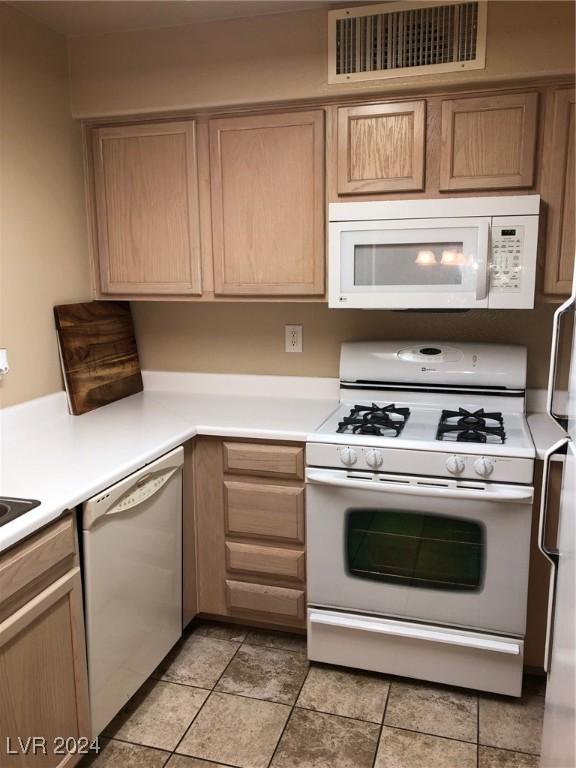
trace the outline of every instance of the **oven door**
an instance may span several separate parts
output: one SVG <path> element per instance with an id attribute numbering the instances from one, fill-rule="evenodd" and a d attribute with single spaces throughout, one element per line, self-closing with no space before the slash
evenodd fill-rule
<path id="1" fill-rule="evenodd" d="M 307 472 L 307 544 L 308 602 L 312 605 L 383 616 L 414 619 L 423 622 L 523 636 L 525 627 L 533 491 L 531 487 L 355 472 L 309 468 Z"/>
<path id="2" fill-rule="evenodd" d="M 382 308 L 484 308 L 488 306 L 489 237 L 490 217 L 482 218 L 400 220 L 390 221 L 335 222 L 330 224 L 329 260 L 330 266 L 329 307 Z"/>

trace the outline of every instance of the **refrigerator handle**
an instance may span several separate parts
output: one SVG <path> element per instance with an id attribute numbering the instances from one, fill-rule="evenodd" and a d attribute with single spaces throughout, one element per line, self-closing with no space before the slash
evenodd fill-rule
<path id="1" fill-rule="evenodd" d="M 561 317 L 567 312 L 574 309 L 576 304 L 576 276 L 575 278 L 571 297 L 556 310 L 554 315 L 549 374 L 546 409 L 549 416 L 563 428 L 565 427 L 561 422 L 562 416 L 553 412 L 553 401 L 555 388 L 558 359 L 558 353 Z"/>
<path id="2" fill-rule="evenodd" d="M 562 438 L 546 450 L 543 467 L 538 534 L 538 548 L 551 565 L 549 584 L 548 605 L 546 624 L 546 638 L 544 658 L 544 671 L 549 672 L 550 657 L 552 645 L 552 636 L 556 580 L 558 561 L 558 550 L 549 548 L 546 541 L 548 514 L 548 491 L 551 459 L 553 455 L 563 450 L 570 440 L 568 436 Z"/>

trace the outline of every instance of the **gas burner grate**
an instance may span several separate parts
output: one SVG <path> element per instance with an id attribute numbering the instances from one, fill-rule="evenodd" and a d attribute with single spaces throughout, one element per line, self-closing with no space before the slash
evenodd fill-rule
<path id="1" fill-rule="evenodd" d="M 346 433 L 387 437 L 396 437 L 401 433 L 410 414 L 409 408 L 403 407 L 397 407 L 394 403 L 383 406 L 372 403 L 372 405 L 353 405 L 349 415 L 340 421 L 337 429 L 337 433 Z"/>
<path id="2" fill-rule="evenodd" d="M 443 410 L 439 422 L 436 435 L 436 440 L 450 440 L 458 442 L 481 443 L 505 443 L 506 435 L 502 413 L 498 412 L 485 412 L 483 408 L 472 412 L 459 407 L 458 411 L 450 410 Z"/>

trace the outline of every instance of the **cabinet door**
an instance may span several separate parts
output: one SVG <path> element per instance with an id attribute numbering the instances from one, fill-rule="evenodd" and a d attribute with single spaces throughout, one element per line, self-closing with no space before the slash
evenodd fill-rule
<path id="1" fill-rule="evenodd" d="M 576 206 L 575 193 L 575 136 L 576 126 L 575 103 L 575 92 L 573 88 L 563 88 L 553 91 L 550 121 L 546 128 L 546 140 L 543 161 L 543 173 L 542 196 L 547 205 L 547 227 L 544 284 L 545 292 L 551 294 L 569 294 L 571 290 L 575 248 L 575 210 Z"/>
<path id="2" fill-rule="evenodd" d="M 338 194 L 408 191 L 422 190 L 424 185 L 425 127 L 425 101 L 414 101 L 386 104 L 351 107 L 343 107 L 338 110 Z"/>
<path id="3" fill-rule="evenodd" d="M 101 291 L 106 294 L 201 294 L 201 284 L 198 188 L 194 121 L 112 127 L 96 129 L 93 135 L 93 151 L 97 244 Z"/>
<path id="4" fill-rule="evenodd" d="M 210 159 L 215 293 L 219 294 L 252 296 L 275 295 L 323 295 L 324 286 L 324 113 L 316 111 L 217 119 L 210 121 Z"/>
<path id="5" fill-rule="evenodd" d="M 89 736 L 88 696 L 80 572 L 79 568 L 75 568 L 59 579 L 0 624 L 0 721 L 2 725 L 2 743 L 0 747 L 0 764 L 8 766 L 37 766 L 44 768 L 75 765 L 79 757 L 54 752 L 55 739 L 59 737 L 77 739 L 82 736 Z M 46 754 L 25 755 L 22 748 L 28 738 L 36 736 L 46 740 Z M 10 739 L 10 747 L 19 754 L 10 755 L 6 738 Z"/>
<path id="6" fill-rule="evenodd" d="M 442 123 L 440 173 L 440 191 L 486 189 L 484 190 L 530 187 L 533 183 L 536 138 L 538 93 L 523 93 L 450 100 L 442 102 Z"/>

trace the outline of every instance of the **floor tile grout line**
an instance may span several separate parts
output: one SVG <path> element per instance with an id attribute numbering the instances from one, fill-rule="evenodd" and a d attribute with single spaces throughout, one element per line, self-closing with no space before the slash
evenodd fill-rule
<path id="1" fill-rule="evenodd" d="M 391 725 L 384 723 L 385 726 L 391 728 L 412 733 L 418 733 L 427 736 L 454 741 L 464 744 L 473 745 L 478 745 L 477 741 L 467 741 L 467 740 L 454 737 L 426 731 L 417 730 L 413 728 L 404 727 L 395 725 Z"/>
<path id="2" fill-rule="evenodd" d="M 266 650 L 273 650 L 280 651 L 288 653 L 295 655 L 306 656 L 306 652 L 302 650 L 296 650 L 290 649 L 283 647 L 261 644 L 251 644 L 245 641 L 241 645 L 250 648 L 260 648 Z"/>
<path id="3" fill-rule="evenodd" d="M 155 677 L 151 675 L 146 682 L 150 681 L 159 682 L 171 685 L 176 685 L 181 687 L 190 688 L 201 691 L 206 691 L 210 692 L 212 689 L 201 686 L 174 680 L 159 677 Z"/>
<path id="4" fill-rule="evenodd" d="M 285 723 L 272 754 L 267 764 L 267 768 L 270 768 L 275 757 L 285 732 L 296 708 L 296 704 L 300 696 L 312 668 L 311 662 L 307 659 L 308 667 L 307 671 L 296 695 Z"/>
<path id="5" fill-rule="evenodd" d="M 522 755 L 534 757 L 540 757 L 541 753 L 532 752 L 528 752 L 520 749 L 507 747 L 498 746 L 490 744 L 479 743 L 479 747 L 483 747 L 491 749 L 520 754 Z"/>
<path id="6" fill-rule="evenodd" d="M 477 693 L 477 733 L 476 756 L 476 768 L 480 768 L 480 701 L 481 701 L 479 693 Z"/>
<path id="7" fill-rule="evenodd" d="M 389 684 L 385 703 L 379 730 L 378 738 L 376 744 L 376 748 L 372 764 L 372 768 L 375 768 L 381 743 L 386 714 L 391 694 L 392 688 L 392 682 L 389 680 Z"/>
<path id="8" fill-rule="evenodd" d="M 233 655 L 213 685 L 208 695 L 183 733 L 176 745 L 172 753 L 175 754 L 178 748 L 184 739 L 207 702 L 215 691 L 215 688 L 238 653 L 243 644 L 239 643 Z"/>
<path id="9" fill-rule="evenodd" d="M 296 703 L 293 708 L 300 709 L 310 712 L 315 712 L 319 714 L 330 715 L 330 716 L 339 717 L 347 720 L 351 720 L 356 722 L 369 724 L 376 725 L 380 725 L 382 721 L 380 720 L 369 720 L 358 717 L 354 717 L 350 715 L 346 715 L 325 710 L 317 709 L 310 707 L 300 705 Z"/>
<path id="10" fill-rule="evenodd" d="M 202 688 L 184 683 L 179 684 L 198 689 L 208 691 L 208 695 L 203 703 L 184 731 L 170 755 L 181 754 L 177 752 L 178 748 L 184 739 L 210 697 L 212 693 L 225 693 L 227 692 L 216 691 L 216 687 L 219 683 L 243 646 L 244 646 L 248 637 L 248 632 L 246 636 L 241 642 L 228 640 L 228 642 L 238 645 L 233 655 L 211 688 Z M 248 643 L 248 647 L 259 647 L 268 648 L 274 650 L 285 650 L 289 653 L 293 653 L 303 655 L 302 652 L 273 648 L 266 646 L 250 646 Z M 295 705 L 292 705 L 291 710 L 279 740 L 280 741 L 287 723 L 290 718 Z M 308 675 L 309 669 L 298 692 L 297 698 L 299 696 L 305 681 Z M 189 634 L 189 638 L 196 633 L 192 630 Z M 210 635 L 197 635 L 201 637 L 210 638 Z M 244 698 L 254 699 L 257 697 L 242 696 Z M 173 682 L 161 678 L 159 679 L 163 682 Z M 286 706 L 290 706 L 280 702 L 270 702 L 273 703 L 280 703 Z M 226 694 L 229 695 L 243 695 L 239 694 Z M 261 698 L 256 700 L 266 701 Z M 211 638 L 214 639 L 223 639 L 221 638 Z"/>
<path id="11" fill-rule="evenodd" d="M 244 640 L 242 641 L 242 645 L 246 645 L 249 647 L 256 648 L 260 647 L 273 650 L 280 650 L 285 651 L 291 653 L 303 655 L 307 656 L 306 648 L 303 650 L 295 650 L 287 648 L 270 645 L 253 643 L 248 642 L 250 633 L 251 632 L 260 628 L 255 627 L 248 631 Z M 292 636 L 299 638 L 305 639 L 307 636 L 295 634 Z M 270 634 L 276 630 L 269 630 Z M 289 633 L 282 633 L 285 634 L 291 634 Z M 278 632 L 282 634 L 279 630 Z"/>

